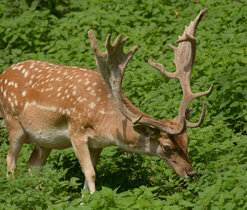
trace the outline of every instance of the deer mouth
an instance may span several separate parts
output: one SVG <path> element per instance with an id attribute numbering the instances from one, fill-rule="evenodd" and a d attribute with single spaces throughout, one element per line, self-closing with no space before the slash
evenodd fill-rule
<path id="1" fill-rule="evenodd" d="M 177 165 L 177 162 L 164 160 L 178 175 L 184 178 L 188 179 L 194 176 L 195 174 L 195 172 L 192 166 L 189 164 L 190 165 L 186 167 Z"/>

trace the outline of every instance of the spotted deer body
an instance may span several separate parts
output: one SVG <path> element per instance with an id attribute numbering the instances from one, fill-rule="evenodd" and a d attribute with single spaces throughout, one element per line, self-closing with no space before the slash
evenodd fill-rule
<path id="1" fill-rule="evenodd" d="M 184 92 L 184 97 L 177 117 L 172 120 L 166 120 L 156 119 L 140 111 L 125 98 L 121 89 L 122 78 L 127 65 L 137 48 L 132 48 L 126 55 L 122 50 L 128 38 L 121 40 L 121 35 L 117 37 L 114 44 L 110 44 L 110 35 L 106 40 L 106 52 L 101 52 L 97 46 L 95 36 L 90 29 L 89 35 L 95 55 L 96 62 L 100 72 L 84 68 L 59 65 L 41 61 L 26 61 L 13 65 L 0 75 L 0 111 L 5 121 L 10 140 L 10 147 L 7 159 L 7 177 L 11 172 L 13 177 L 18 156 L 24 143 L 35 143 L 35 147 L 27 164 L 28 171 L 33 166 L 41 166 L 49 155 L 52 149 L 64 149 L 72 146 L 79 161 L 85 176 L 84 188 L 88 188 L 92 194 L 95 190 L 95 169 L 102 149 L 107 146 L 116 146 L 125 150 L 144 154 L 157 156 L 161 158 L 176 171 L 176 173 L 185 178 L 193 177 L 194 171 L 187 154 L 188 138 L 186 132 L 186 127 L 196 127 L 201 125 L 205 112 L 205 106 L 198 123 L 190 123 L 185 117 L 186 106 L 192 99 L 210 93 L 212 88 L 207 91 L 193 95 L 190 91 L 189 78 L 185 75 L 186 79 L 183 83 L 183 70 L 179 69 L 172 76 L 166 72 L 161 64 L 149 63 L 166 76 L 179 79 Z M 207 10 L 203 10 L 185 31 L 178 49 L 186 52 L 194 50 L 194 46 L 186 34 L 191 38 L 194 34 L 196 26 Z M 189 60 L 190 71 L 189 77 L 194 63 Z M 182 61 L 186 63 L 189 55 L 183 61 L 183 55 L 180 55 Z M 195 55 L 191 53 L 192 61 Z M 192 44 L 183 44 L 187 42 Z M 188 68 L 187 64 L 186 73 Z"/>
<path id="2" fill-rule="evenodd" d="M 19 120 L 24 132 L 28 134 L 27 138 L 31 141 L 36 142 L 41 146 L 47 147 L 53 149 L 63 149 L 72 146 L 69 137 L 69 126 L 74 123 L 77 125 L 74 129 L 81 130 L 85 129 L 90 130 L 92 128 L 107 130 L 111 129 L 111 123 L 105 119 L 105 115 L 112 118 L 117 115 L 119 111 L 114 106 L 114 102 L 99 72 L 92 70 L 75 67 L 63 66 L 41 61 L 26 61 L 14 65 L 7 69 L 1 76 L 1 88 L 4 90 L 1 95 L 2 107 L 2 113 L 6 121 L 13 119 Z"/>

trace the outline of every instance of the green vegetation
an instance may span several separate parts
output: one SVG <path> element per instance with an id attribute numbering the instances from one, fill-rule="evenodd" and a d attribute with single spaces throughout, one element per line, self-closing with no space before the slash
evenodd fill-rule
<path id="1" fill-rule="evenodd" d="M 154 61 L 162 63 L 169 71 L 174 71 L 173 52 L 169 49 L 168 44 L 174 44 L 178 35 L 182 34 L 184 28 L 203 8 L 208 7 L 208 12 L 199 25 L 196 36 L 197 42 L 197 54 L 192 77 L 192 90 L 195 92 L 207 90 L 213 82 L 214 89 L 211 95 L 195 100 L 191 104 L 194 109 L 192 120 L 198 120 L 202 102 L 207 104 L 207 111 L 204 123 L 201 128 L 187 129 L 190 138 L 189 153 L 193 165 L 197 172 L 196 176 L 188 181 L 179 177 L 162 161 L 156 158 L 127 153 L 116 148 L 105 148 L 97 169 L 97 192 L 91 196 L 87 191 L 82 190 L 83 176 L 72 149 L 61 151 L 53 151 L 42 170 L 34 169 L 32 178 L 28 174 L 25 167 L 33 146 L 25 144 L 20 156 L 15 180 L 6 180 L 6 157 L 8 150 L 8 136 L 6 130 L 1 127 L 0 142 L 0 209 L 73 209 L 77 208 L 88 209 L 225 209 L 247 209 L 247 75 L 247 50 L 246 45 L 247 23 L 247 4 L 245 0 L 189 0 L 185 1 L 171 0 L 136 1 L 64 0 L 60 1 L 56 0 L 0 0 L 0 60 L 1 72 L 11 65 L 20 61 L 31 59 L 43 60 L 61 64 L 79 66 L 96 69 L 96 65 L 87 34 L 88 29 L 93 29 L 99 41 L 100 48 L 104 50 L 104 41 L 108 33 L 112 34 L 114 39 L 119 33 L 130 37 L 126 49 L 138 44 L 139 49 L 127 68 L 123 86 L 126 96 L 140 109 L 157 118 L 172 118 L 176 116 L 182 95 L 182 91 L 178 81 L 165 78 L 146 62 L 151 55 Z M 86 195 L 81 198 L 81 191 Z"/>

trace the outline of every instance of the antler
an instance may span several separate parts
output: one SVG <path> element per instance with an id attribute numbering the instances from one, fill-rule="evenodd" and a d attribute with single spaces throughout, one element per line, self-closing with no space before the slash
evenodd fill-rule
<path id="1" fill-rule="evenodd" d="M 175 59 L 174 62 L 176 66 L 176 72 L 173 73 L 167 72 L 163 65 L 158 63 L 154 63 L 150 60 L 148 61 L 150 65 L 154 67 L 159 70 L 162 74 L 166 76 L 166 77 L 179 79 L 183 92 L 183 98 L 179 108 L 179 113 L 175 120 L 181 123 L 186 115 L 186 109 L 191 100 L 195 99 L 195 98 L 209 94 L 212 90 L 213 86 L 212 84 L 209 90 L 204 92 L 198 93 L 192 93 L 191 91 L 190 82 L 191 74 L 195 58 L 196 50 L 196 40 L 194 36 L 196 31 L 197 26 L 202 18 L 208 10 L 207 8 L 199 12 L 199 14 L 195 19 L 195 20 L 191 22 L 189 26 L 185 26 L 185 29 L 183 35 L 178 37 L 177 43 L 179 43 L 178 47 L 176 47 L 169 45 L 173 50 L 175 55 Z M 203 108 L 200 119 L 197 123 L 193 123 L 186 120 L 186 127 L 197 127 L 201 125 L 204 119 L 205 113 L 205 104 L 203 104 Z"/>
<path id="2" fill-rule="evenodd" d="M 172 135 L 177 135 L 182 133 L 185 129 L 185 119 L 181 129 L 177 130 L 172 129 L 159 121 L 153 118 L 144 116 L 141 114 L 137 115 L 127 107 L 131 107 L 130 102 L 125 98 L 121 88 L 122 84 L 122 80 L 124 73 L 126 67 L 128 63 L 133 56 L 137 49 L 137 46 L 133 47 L 126 55 L 123 51 L 123 48 L 125 44 L 129 37 L 125 37 L 121 42 L 122 37 L 121 33 L 115 40 L 114 44 L 111 44 L 110 40 L 112 35 L 108 35 L 106 39 L 106 52 L 101 52 L 97 45 L 95 36 L 92 30 L 89 30 L 88 34 L 91 41 L 91 46 L 94 51 L 96 62 L 101 74 L 107 85 L 121 113 L 130 121 L 135 125 L 141 124 L 142 125 L 151 126 L 155 127 L 164 132 L 168 133 Z"/>

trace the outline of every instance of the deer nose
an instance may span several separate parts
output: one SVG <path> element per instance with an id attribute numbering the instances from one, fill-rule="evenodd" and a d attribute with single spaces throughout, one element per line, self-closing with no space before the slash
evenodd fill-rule
<path id="1" fill-rule="evenodd" d="M 193 177 L 195 173 L 195 171 L 193 170 L 189 171 L 186 172 L 186 173 L 188 177 L 189 178 Z"/>

